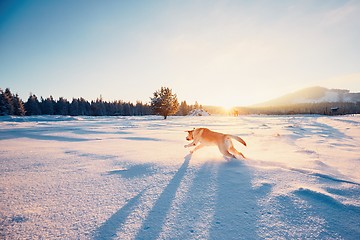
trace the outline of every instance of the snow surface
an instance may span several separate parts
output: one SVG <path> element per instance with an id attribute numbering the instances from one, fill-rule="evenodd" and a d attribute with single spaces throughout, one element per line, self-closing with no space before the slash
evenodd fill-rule
<path id="1" fill-rule="evenodd" d="M 304 116 L 174 117 L 164 120 L 160 117 L 70 117 L 50 116 L 28 117 L 0 117 L 0 239 L 360 239 L 360 116 L 342 116 L 332 117 Z M 247 143 L 248 148 L 234 142 L 236 148 L 243 152 L 247 160 L 225 160 L 215 146 L 204 148 L 192 155 L 183 147 L 186 143 L 184 131 L 194 127 L 207 127 L 213 130 L 241 136 Z"/>
<path id="2" fill-rule="evenodd" d="M 335 91 L 326 91 L 324 95 L 320 98 L 312 99 L 304 98 L 296 99 L 292 102 L 296 104 L 299 103 L 313 103 L 332 102 L 342 102 L 344 101 L 340 95 L 340 93 Z M 348 98 L 344 100 L 348 100 L 350 102 L 352 101 L 350 100 L 352 99 Z"/>
<path id="3" fill-rule="evenodd" d="M 203 109 L 195 109 L 191 111 L 188 115 L 189 116 L 210 116 L 210 114 L 208 112 Z"/>

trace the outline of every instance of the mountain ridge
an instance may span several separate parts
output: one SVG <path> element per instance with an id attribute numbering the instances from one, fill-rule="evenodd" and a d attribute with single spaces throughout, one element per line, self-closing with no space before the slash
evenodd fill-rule
<path id="1" fill-rule="evenodd" d="M 360 102 L 360 92 L 356 93 L 351 93 L 350 90 L 344 89 L 330 89 L 323 87 L 317 86 L 313 86 L 315 87 L 310 87 L 298 90 L 294 92 L 260 103 L 250 106 L 253 107 L 275 107 L 280 106 L 297 104 L 306 103 L 312 103 L 333 102 L 354 102 L 352 103 Z"/>

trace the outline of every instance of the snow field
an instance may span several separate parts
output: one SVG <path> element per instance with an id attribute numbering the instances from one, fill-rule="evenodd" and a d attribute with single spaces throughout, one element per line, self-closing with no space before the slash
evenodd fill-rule
<path id="1" fill-rule="evenodd" d="M 1 117 L 0 124 L 0 238 L 8 239 L 275 239 L 309 238 L 314 239 L 356 239 L 360 234 L 360 116 L 329 117 L 300 115 L 296 116 L 188 117 L 171 117 L 167 121 L 155 116 L 143 117 L 77 117 L 45 116 L 20 118 L 12 117 Z M 224 159 L 215 146 L 204 148 L 192 155 L 183 147 L 186 143 L 184 131 L 196 127 L 207 127 L 213 130 L 241 136 L 247 143 L 248 148 L 234 141 L 235 147 L 246 156 L 246 160 Z"/>

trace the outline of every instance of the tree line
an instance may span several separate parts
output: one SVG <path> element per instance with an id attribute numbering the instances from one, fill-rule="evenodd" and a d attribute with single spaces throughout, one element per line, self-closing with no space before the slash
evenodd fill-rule
<path id="1" fill-rule="evenodd" d="M 40 97 L 39 100 L 35 94 L 31 94 L 25 103 L 17 94 L 13 94 L 9 88 L 2 90 L 0 87 L 0 115 L 15 115 L 19 116 L 42 115 L 60 115 L 83 116 L 139 116 L 156 114 L 161 115 L 165 118 L 170 115 L 186 116 L 194 109 L 203 109 L 196 101 L 194 105 L 188 105 L 186 101 L 182 101 L 179 105 L 176 95 L 172 93 L 171 89 L 163 87 L 155 92 L 151 100 L 150 104 L 139 101 L 135 103 L 125 102 L 121 100 L 109 101 L 104 101 L 101 97 L 95 100 L 89 102 L 83 98 L 74 98 L 70 101 L 62 97 L 56 100 L 51 96 L 46 98 Z M 360 114 L 360 102 L 353 103 L 351 102 L 323 102 L 321 103 L 313 103 L 291 104 L 287 106 L 259 107 L 239 107 L 233 108 L 230 112 L 226 112 L 220 107 L 205 106 L 204 109 L 211 114 L 230 115 L 234 116 L 252 114 L 280 115 L 303 114 L 317 114 L 328 115 L 351 114 Z"/>
<path id="2" fill-rule="evenodd" d="M 260 114 L 271 115 L 282 115 L 305 114 L 333 115 L 358 114 L 360 114 L 360 102 L 322 102 L 320 103 L 303 103 L 286 105 L 282 106 L 258 107 L 242 107 L 234 108 L 232 114 L 235 115 Z"/>
<path id="3" fill-rule="evenodd" d="M 9 88 L 2 90 L 0 87 L 0 115 L 14 115 L 19 116 L 42 115 L 60 115 L 83 116 L 141 116 L 145 115 L 160 114 L 156 112 L 151 104 L 138 101 L 135 104 L 131 102 L 126 102 L 121 100 L 109 101 L 104 101 L 101 96 L 95 100 L 89 101 L 83 98 L 74 98 L 70 101 L 65 98 L 61 97 L 55 100 L 52 96 L 46 98 L 40 97 L 40 99 L 34 94 L 30 94 L 26 102 L 23 101 L 17 94 L 13 94 Z M 191 110 L 202 107 L 197 102 L 193 105 L 188 105 L 186 101 L 182 101 L 176 109 L 175 113 L 170 113 L 183 116 L 188 114 Z"/>

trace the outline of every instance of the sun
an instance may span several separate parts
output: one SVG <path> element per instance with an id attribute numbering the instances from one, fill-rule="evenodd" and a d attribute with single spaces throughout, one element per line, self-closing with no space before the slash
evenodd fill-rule
<path id="1" fill-rule="evenodd" d="M 230 104 L 223 104 L 221 107 L 223 108 L 225 113 L 228 114 L 229 114 L 233 111 L 234 107 L 234 105 Z"/>
<path id="2" fill-rule="evenodd" d="M 233 106 L 231 105 L 226 105 L 222 106 L 223 108 L 226 112 L 230 112 L 233 108 Z"/>

